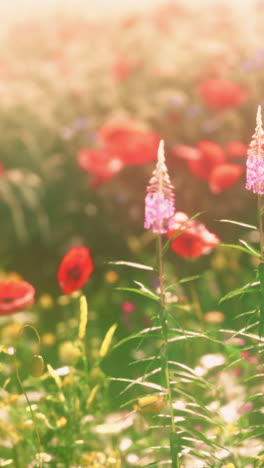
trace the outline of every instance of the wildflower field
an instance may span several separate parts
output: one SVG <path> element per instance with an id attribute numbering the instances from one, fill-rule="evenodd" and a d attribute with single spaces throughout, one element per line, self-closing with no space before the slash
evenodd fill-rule
<path id="1" fill-rule="evenodd" d="M 78 14 L 71 16 L 61 13 L 13 22 L 0 37 L 0 144 L 0 372 L 0 467 L 25 468 L 124 468 L 141 467 L 196 468 L 264 468 L 264 223 L 264 86 L 264 1 L 256 0 L 242 2 L 214 1 L 205 9 L 201 2 L 175 0 L 142 12 L 97 20 Z"/>

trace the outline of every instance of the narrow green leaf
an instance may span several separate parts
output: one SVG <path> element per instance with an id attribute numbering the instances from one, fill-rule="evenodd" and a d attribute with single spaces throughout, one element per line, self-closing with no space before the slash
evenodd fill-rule
<path id="1" fill-rule="evenodd" d="M 159 302 L 159 297 L 153 293 L 151 291 L 147 292 L 144 290 L 134 288 L 126 287 L 119 287 L 115 289 L 119 290 L 133 292 L 139 295 L 144 296 L 153 300 L 157 302 Z"/>
<path id="2" fill-rule="evenodd" d="M 183 396 L 188 400 L 188 399 L 197 404 L 200 409 L 203 410 L 209 417 L 211 412 L 207 409 L 209 408 L 204 407 L 204 403 L 203 401 L 199 399 L 197 395 L 194 397 L 192 393 L 186 390 L 186 386 L 184 386 L 184 390 L 178 385 L 177 387 L 173 389 L 175 391 L 173 392 Z"/>
<path id="3" fill-rule="evenodd" d="M 130 384 L 125 387 L 125 389 L 120 392 L 121 395 L 127 391 L 127 390 L 133 386 L 133 385 L 142 383 L 144 381 L 149 377 L 160 372 L 161 371 L 161 367 L 157 368 L 147 374 L 145 374 L 141 377 L 132 381 L 131 382 Z"/>
<path id="4" fill-rule="evenodd" d="M 245 332 L 232 330 L 224 329 L 220 329 L 219 331 L 226 334 L 228 333 L 234 335 L 239 335 L 244 336 L 251 339 L 258 341 L 262 343 L 264 343 L 264 338 L 261 337 L 255 334 L 243 333 Z"/>
<path id="5" fill-rule="evenodd" d="M 109 264 L 129 266 L 130 267 L 140 269 L 153 271 L 154 269 L 153 267 L 146 265 L 132 262 L 122 261 L 108 261 L 110 262 L 106 262 Z"/>
<path id="6" fill-rule="evenodd" d="M 221 298 L 219 302 L 220 304 L 226 300 L 238 296 L 242 294 L 246 294 L 252 292 L 257 292 L 260 290 L 259 285 L 260 285 L 260 281 L 258 281 L 251 283 L 247 283 L 247 284 L 241 287 L 231 291 Z"/>
<path id="7" fill-rule="evenodd" d="M 160 300 L 160 299 L 159 295 L 155 293 L 155 292 L 148 288 L 142 283 L 138 281 L 135 281 L 134 279 L 134 283 L 138 285 L 140 288 L 140 290 L 150 295 L 156 299 Z"/>
<path id="8" fill-rule="evenodd" d="M 259 259 L 261 258 L 260 253 L 256 253 L 258 252 L 252 249 L 254 248 L 250 249 L 239 245 L 227 244 L 222 243 L 220 244 L 222 247 L 233 248 L 239 250 L 250 255 L 255 257 Z"/>
<path id="9" fill-rule="evenodd" d="M 150 357 L 141 359 L 133 361 L 128 364 L 130 366 L 138 364 L 144 362 L 149 362 L 153 361 L 160 360 L 160 356 L 152 356 Z"/>
<path id="10" fill-rule="evenodd" d="M 202 276 L 200 275 L 196 275 L 194 276 L 188 277 L 181 279 L 178 283 L 178 284 L 182 284 L 187 282 L 191 282 L 192 281 L 200 278 Z"/>
<path id="11" fill-rule="evenodd" d="M 259 326 L 259 321 L 255 322 L 254 323 L 249 325 L 245 327 L 240 330 L 237 331 L 232 337 L 232 338 L 236 337 L 236 336 L 241 334 L 257 326 L 258 324 Z"/>
<path id="12" fill-rule="evenodd" d="M 252 225 L 247 224 L 236 221 L 224 219 L 220 219 L 222 220 L 219 220 L 219 222 L 224 222 L 237 225 L 243 227 L 255 230 L 257 229 L 257 227 Z"/>
<path id="13" fill-rule="evenodd" d="M 157 462 L 152 462 L 148 464 L 143 466 L 142 468 L 150 468 L 156 466 L 163 466 L 167 467 L 170 466 L 171 462 L 170 458 L 169 460 L 165 460 Z"/>
<path id="14" fill-rule="evenodd" d="M 204 385 L 205 383 L 207 387 L 210 387 L 209 383 L 204 379 L 202 377 L 197 375 L 194 370 L 187 366 L 181 363 L 173 361 L 169 361 L 168 363 L 179 367 L 185 370 L 190 374 L 191 374 L 190 377 L 202 382 L 203 382 Z M 180 374 L 183 375 L 185 374 Z"/>
<path id="15" fill-rule="evenodd" d="M 116 378 L 112 377 L 109 379 L 113 381 L 126 382 L 131 383 L 139 385 L 156 390 L 165 394 L 167 393 L 167 390 L 161 386 L 160 385 L 149 382 L 142 382 L 137 380 L 121 378 Z"/>
<path id="16" fill-rule="evenodd" d="M 218 461 L 219 459 L 212 454 L 204 450 L 199 450 L 199 451 L 192 449 L 191 449 L 187 451 L 189 452 L 188 453 L 195 456 L 196 457 L 201 459 L 202 460 L 206 459 L 208 461 L 210 458 Z M 216 466 L 215 463 L 212 465 L 206 465 L 206 468 L 210 468 L 213 466 L 213 468 L 222 468 L 223 466 L 222 461 L 221 464 Z M 184 445 L 189 449 L 190 447 L 188 445 Z M 195 468 L 194 466 L 193 468 Z"/>
<path id="17" fill-rule="evenodd" d="M 180 335 L 176 337 L 172 337 L 168 339 L 168 342 L 172 342 L 177 341 L 190 339 L 197 338 L 202 338 L 207 339 L 207 340 L 221 345 L 224 346 L 224 343 L 220 340 L 218 340 L 207 335 L 203 333 L 195 332 L 188 331 L 179 329 L 172 328 L 168 331 L 172 332 L 176 332 Z"/>
<path id="18" fill-rule="evenodd" d="M 162 329 L 161 328 L 160 326 L 157 327 L 151 327 L 141 330 L 141 331 L 130 335 L 121 340 L 112 347 L 112 351 L 113 350 L 129 341 L 133 339 L 139 338 L 151 336 L 150 337 L 156 336 L 151 333 L 154 332 L 155 332 Z"/>
<path id="19" fill-rule="evenodd" d="M 261 256 L 260 251 L 255 248 L 249 243 L 244 240 L 240 239 L 239 238 L 239 242 L 244 246 L 250 251 L 258 257 L 256 258 L 260 258 Z"/>
<path id="20" fill-rule="evenodd" d="M 136 403 L 138 400 L 138 398 L 134 398 L 129 400 L 128 400 L 120 405 L 120 409 L 126 408 L 127 406 L 131 406 L 131 405 Z"/>
<path id="21" fill-rule="evenodd" d="M 197 412 L 197 411 L 192 410 L 187 408 L 182 408 L 177 410 L 179 414 L 180 413 L 187 413 L 192 415 L 196 418 L 198 418 L 206 421 L 212 424 L 218 425 L 218 423 L 217 421 L 213 421 L 212 418 L 207 417 L 207 416 Z"/>
<path id="22" fill-rule="evenodd" d="M 225 447 L 217 443 L 213 440 L 209 439 L 204 435 L 202 431 L 198 431 L 193 428 L 189 428 L 191 429 L 185 429 L 186 432 L 199 438 L 207 445 L 214 449 L 217 447 L 223 449 L 225 449 Z"/>
<path id="23" fill-rule="evenodd" d="M 261 392 L 262 393 L 257 393 L 247 398 L 247 401 L 253 401 L 259 398 L 263 399 L 263 393 Z M 261 374 L 262 379 L 264 375 L 264 374 Z M 249 381 L 249 379 L 246 380 Z"/>
<path id="24" fill-rule="evenodd" d="M 260 379 L 260 382 L 264 376 L 264 373 L 260 373 L 249 377 L 250 378 L 245 379 L 244 382 L 248 382 L 256 378 L 259 379 Z"/>
<path id="25" fill-rule="evenodd" d="M 25 242 L 28 238 L 28 233 L 26 225 L 25 217 L 23 209 L 20 199 L 14 194 L 14 191 L 10 185 L 7 180 L 3 180 L 2 178 L 0 186 L 0 196 L 2 201 L 6 203 L 10 211 L 10 215 L 13 219 L 14 228 L 18 238 L 21 242 Z"/>
<path id="26" fill-rule="evenodd" d="M 248 429 L 242 430 L 240 432 L 240 441 L 247 440 L 248 440 L 253 437 L 258 437 L 262 435 L 263 435 L 263 426 L 252 426 Z"/>
<path id="27" fill-rule="evenodd" d="M 254 310 L 245 312 L 237 315 L 233 318 L 237 319 L 245 316 L 248 316 L 253 315 L 257 313 L 257 311 L 255 308 Z"/>

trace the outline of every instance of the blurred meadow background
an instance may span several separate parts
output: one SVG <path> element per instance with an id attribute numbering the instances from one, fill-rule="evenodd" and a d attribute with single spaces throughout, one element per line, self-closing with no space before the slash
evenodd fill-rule
<path id="1" fill-rule="evenodd" d="M 1 107 L 0 130 L 0 337 L 0 466 L 24 467 L 108 467 L 163 466 L 181 468 L 260 468 L 264 466 L 263 427 L 263 353 L 262 322 L 258 271 L 261 257 L 257 250 L 261 235 L 257 228 L 257 196 L 244 188 L 248 147 L 255 129 L 257 107 L 264 104 L 264 2 L 260 0 L 173 0 L 120 1 L 116 0 L 14 0 L 10 3 L 0 0 L 0 97 Z M 175 192 L 176 215 L 174 228 L 164 236 L 164 242 L 178 230 L 182 233 L 173 239 L 164 258 L 165 297 L 172 345 L 169 355 L 177 370 L 170 371 L 174 413 L 179 435 L 177 449 L 180 461 L 176 467 L 168 458 L 169 437 L 167 432 L 168 400 L 152 359 L 163 350 L 162 337 L 158 335 L 160 280 L 157 267 L 155 234 L 144 228 L 145 191 L 156 163 L 160 139 L 165 141 L 166 164 Z M 88 247 L 91 257 L 85 257 L 85 284 L 65 285 L 63 257 L 77 247 Z M 14 283 L 28 282 L 34 288 L 35 298 L 21 300 Z M 12 292 L 6 293 L 6 282 L 12 283 Z M 73 257 L 71 268 L 80 260 Z M 141 338 L 150 332 L 151 339 Z M 247 294 L 240 296 L 242 287 Z"/>

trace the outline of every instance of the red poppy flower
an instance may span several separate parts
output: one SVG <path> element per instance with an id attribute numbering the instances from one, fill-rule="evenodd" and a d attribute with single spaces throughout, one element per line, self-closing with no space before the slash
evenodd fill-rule
<path id="1" fill-rule="evenodd" d="M 213 166 L 220 164 L 226 161 L 226 158 L 225 153 L 222 147 L 218 144 L 214 142 L 205 140 L 203 140 L 198 143 L 198 149 L 202 154 L 203 157 Z"/>
<path id="2" fill-rule="evenodd" d="M 208 253 L 217 245 L 220 243 L 219 237 L 207 230 L 207 228 L 200 222 L 196 220 L 189 220 L 189 217 L 184 212 L 175 212 L 173 229 L 168 231 L 167 236 L 169 238 L 173 237 L 177 232 L 182 231 L 182 233 L 171 242 L 171 249 L 181 256 L 186 257 L 198 257 Z"/>
<path id="3" fill-rule="evenodd" d="M 201 157 L 201 152 L 196 148 L 192 146 L 181 144 L 177 144 L 173 146 L 172 151 L 173 155 L 177 157 L 178 158 L 188 161 L 199 160 Z"/>
<path id="4" fill-rule="evenodd" d="M 200 154 L 200 158 L 193 160 L 189 160 L 188 165 L 191 172 L 199 179 L 207 181 L 209 178 L 212 171 L 215 166 L 225 163 L 226 159 L 225 153 L 221 146 L 216 143 L 209 141 L 205 140 L 199 142 L 197 146 L 198 146 L 198 150 Z"/>
<path id="5" fill-rule="evenodd" d="M 175 29 L 175 21 L 179 21 L 179 20 L 184 13 L 184 8 L 171 2 L 172 3 L 167 4 L 163 6 L 163 5 L 155 11 L 152 17 L 154 23 L 156 27 L 167 34 L 172 33 Z"/>
<path id="6" fill-rule="evenodd" d="M 113 78 L 116 83 L 119 83 L 125 80 L 130 76 L 133 71 L 135 67 L 132 63 L 129 63 L 127 59 L 124 57 L 122 57 L 121 56 L 117 58 L 112 67 L 112 72 Z"/>
<path id="7" fill-rule="evenodd" d="M 0 162 L 0 175 L 2 175 L 4 171 L 4 167 Z"/>
<path id="8" fill-rule="evenodd" d="M 8 315 L 24 309 L 29 305 L 33 304 L 34 300 L 35 290 L 33 286 L 27 282 L 23 281 L 5 280 L 0 280 L 0 316 Z"/>
<path id="9" fill-rule="evenodd" d="M 210 189 L 214 194 L 218 194 L 229 188 L 235 184 L 239 180 L 245 169 L 241 165 L 235 164 L 230 164 L 226 164 L 218 165 L 212 171 L 210 175 L 209 181 L 209 185 Z"/>
<path id="10" fill-rule="evenodd" d="M 238 141 L 232 141 L 226 145 L 226 150 L 230 157 L 235 157 L 233 158 L 239 157 L 243 157 L 247 155 L 248 147 L 247 145 Z"/>
<path id="11" fill-rule="evenodd" d="M 79 151 L 77 158 L 78 163 L 81 169 L 93 175 L 93 180 L 94 184 L 102 183 L 110 179 L 119 172 L 123 168 L 123 164 L 121 160 L 117 157 L 113 156 L 104 150 L 84 149 Z"/>
<path id="12" fill-rule="evenodd" d="M 67 252 L 62 261 L 59 268 L 58 273 L 58 281 L 62 290 L 66 294 L 70 294 L 80 289 L 87 281 L 94 269 L 92 260 L 89 249 L 81 246 L 82 247 L 74 247 Z"/>
<path id="13" fill-rule="evenodd" d="M 126 165 L 138 165 L 147 163 L 155 160 L 156 158 L 158 146 L 161 138 L 157 133 L 149 132 L 143 123 L 132 119 L 126 118 L 116 119 L 109 120 L 109 121 L 100 128 L 98 132 L 98 136 L 101 140 L 104 146 L 106 152 L 121 160 Z"/>
<path id="14" fill-rule="evenodd" d="M 202 98 L 208 107 L 219 110 L 241 105 L 247 98 L 247 91 L 238 84 L 221 78 L 208 78 L 201 83 L 199 89 L 200 94 Z"/>

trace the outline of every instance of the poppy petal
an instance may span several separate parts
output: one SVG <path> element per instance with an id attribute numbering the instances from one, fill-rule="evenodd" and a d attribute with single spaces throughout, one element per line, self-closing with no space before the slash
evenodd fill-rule
<path id="1" fill-rule="evenodd" d="M 214 166 L 218 164 L 222 164 L 226 161 L 226 157 L 225 152 L 222 147 L 218 144 L 214 142 L 206 140 L 203 140 L 198 143 L 198 150 L 202 153 L 202 157 L 206 159 L 211 165 L 212 166 Z"/>
<path id="2" fill-rule="evenodd" d="M 104 150 L 83 149 L 78 152 L 77 160 L 80 168 L 96 177 L 101 181 L 106 181 L 110 179 L 120 171 L 123 167 L 121 160 L 117 157 Z"/>
<path id="3" fill-rule="evenodd" d="M 236 158 L 239 157 L 243 157 L 247 155 L 248 147 L 247 145 L 238 141 L 232 141 L 226 145 L 226 150 L 230 157 Z"/>
<path id="4" fill-rule="evenodd" d="M 34 303 L 35 288 L 29 283 L 24 281 L 4 280 L 0 280 L 0 315 L 2 316 L 11 314 L 24 309 L 30 305 Z"/>
<path id="5" fill-rule="evenodd" d="M 238 182 L 245 170 L 241 165 L 235 164 L 222 164 L 224 165 L 219 165 L 214 168 L 210 176 L 209 181 L 209 186 L 212 193 L 218 194 L 229 188 Z"/>
<path id="6" fill-rule="evenodd" d="M 189 169 L 196 178 L 203 180 L 208 181 L 211 173 L 214 167 L 218 165 L 226 162 L 226 157 L 225 152 L 221 146 L 214 142 L 205 140 L 203 140 L 198 143 L 197 148 L 200 155 L 198 159 L 189 160 L 188 165 Z"/>
<path id="7" fill-rule="evenodd" d="M 182 234 L 178 235 L 171 243 L 171 249 L 179 255 L 183 257 L 199 257 L 210 252 L 220 241 L 219 237 L 207 230 L 207 228 L 203 224 L 196 220 L 190 220 L 186 214 L 181 212 L 177 212 L 174 217 L 174 229 L 168 231 L 167 236 L 169 238 L 173 237 L 178 232 L 182 230 Z"/>
<path id="8" fill-rule="evenodd" d="M 67 252 L 62 261 L 59 268 L 58 273 L 58 281 L 62 290 L 66 294 L 70 294 L 78 290 L 86 283 L 94 269 L 92 260 L 89 249 L 81 246 L 82 247 L 74 247 Z"/>
<path id="9" fill-rule="evenodd" d="M 196 160 L 200 159 L 201 155 L 200 151 L 195 147 L 187 145 L 181 144 L 175 144 L 172 149 L 172 152 L 175 157 L 185 160 L 189 161 L 192 160 Z"/>
<path id="10" fill-rule="evenodd" d="M 238 84 L 225 79 L 219 78 L 208 78 L 201 83 L 199 87 L 199 92 L 206 105 L 211 108 L 221 110 L 232 107 L 238 106 L 244 103 L 247 98 L 247 91 Z"/>
<path id="11" fill-rule="evenodd" d="M 211 171 L 211 166 L 209 162 L 205 159 L 201 157 L 200 159 L 194 160 L 189 160 L 188 163 L 188 167 L 190 171 L 196 178 L 201 180 L 208 181 Z"/>
<path id="12" fill-rule="evenodd" d="M 103 125 L 98 132 L 98 137 L 102 142 L 106 151 L 118 158 L 126 165 L 141 165 L 155 160 L 160 139 L 160 135 L 149 131 L 142 122 L 127 118 L 114 118 Z"/>

